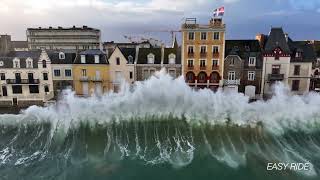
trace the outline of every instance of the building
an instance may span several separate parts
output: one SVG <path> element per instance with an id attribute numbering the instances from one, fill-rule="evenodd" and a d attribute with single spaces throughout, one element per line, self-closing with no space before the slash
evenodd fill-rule
<path id="1" fill-rule="evenodd" d="M 284 33 L 282 28 L 272 28 L 268 36 L 266 36 L 265 43 L 263 43 L 263 64 L 262 79 L 261 94 L 265 97 L 269 97 L 272 93 L 272 86 L 275 82 L 280 81 L 291 88 L 292 94 L 302 94 L 309 91 L 310 81 L 312 70 L 312 62 L 314 61 L 314 57 L 312 49 L 312 46 L 305 43 L 297 42 L 291 40 L 288 35 Z"/>
<path id="2" fill-rule="evenodd" d="M 54 93 L 56 99 L 64 89 L 72 89 L 73 87 L 73 80 L 72 65 L 75 60 L 77 56 L 77 51 L 75 50 L 48 50 L 48 55 L 51 61 L 52 74 Z"/>
<path id="3" fill-rule="evenodd" d="M 134 67 L 136 56 L 136 48 L 124 48 L 116 47 L 109 58 L 109 67 L 111 84 L 111 88 L 114 92 L 118 92 L 120 88 L 121 82 L 124 81 L 129 84 L 133 84 L 135 80 L 134 71 L 135 73 L 135 65 Z"/>
<path id="4" fill-rule="evenodd" d="M 76 27 L 74 26 L 70 28 L 65 28 L 61 27 L 55 28 L 50 27 L 48 28 L 28 28 L 26 33 L 27 37 L 28 45 L 29 49 L 48 49 L 52 50 L 61 49 L 74 49 L 78 50 L 95 49 L 100 49 L 101 33 L 99 29 L 96 29 L 85 26 L 81 27 Z"/>
<path id="5" fill-rule="evenodd" d="M 26 51 L 30 50 L 28 48 L 28 42 L 26 41 L 12 41 L 12 47 L 14 51 Z"/>
<path id="6" fill-rule="evenodd" d="M 145 80 L 149 78 L 157 71 L 159 71 L 164 68 L 172 77 L 176 78 L 180 76 L 182 67 L 181 62 L 181 55 L 180 57 L 181 52 L 180 48 L 176 46 L 168 48 L 163 47 L 161 48 L 138 48 L 138 54 L 136 64 L 136 79 L 137 81 L 141 81 Z"/>
<path id="7" fill-rule="evenodd" d="M 11 51 L 12 51 L 12 49 L 11 36 L 9 35 L 0 35 L 0 55 L 3 56 L 7 54 Z"/>
<path id="8" fill-rule="evenodd" d="M 312 69 L 312 75 L 310 85 L 310 90 L 313 91 L 320 92 L 320 41 L 316 41 L 312 40 L 314 41 L 309 41 L 309 45 L 310 43 L 313 47 L 315 52 L 316 59 L 317 60 L 313 62 Z"/>
<path id="9" fill-rule="evenodd" d="M 109 66 L 106 55 L 103 51 L 99 50 L 86 50 L 79 53 L 76 58 L 73 65 L 73 75 L 74 89 L 77 95 L 85 97 L 95 95 L 101 95 L 106 92 L 110 90 L 110 77 Z"/>
<path id="10" fill-rule="evenodd" d="M 260 45 L 258 40 L 226 40 L 226 56 L 224 64 L 224 84 L 225 90 L 232 90 L 243 93 L 250 97 L 251 99 L 255 99 L 259 98 L 261 90 L 262 63 L 262 55 Z"/>
<path id="11" fill-rule="evenodd" d="M 42 105 L 53 98 L 53 86 L 51 73 L 51 62 L 46 52 L 38 50 L 39 51 L 11 51 L 5 56 L 0 57 L 0 70 L 1 80 L 0 106 L 13 106 L 26 107 L 32 105 Z"/>
<path id="12" fill-rule="evenodd" d="M 197 88 L 209 88 L 215 90 L 222 85 L 224 67 L 225 47 L 225 33 L 226 27 L 221 18 L 215 18 L 210 20 L 209 24 L 198 24 L 196 18 L 187 18 L 184 24 L 183 23 L 181 28 L 182 34 L 182 64 L 183 74 L 185 78 L 187 83 L 191 86 Z"/>

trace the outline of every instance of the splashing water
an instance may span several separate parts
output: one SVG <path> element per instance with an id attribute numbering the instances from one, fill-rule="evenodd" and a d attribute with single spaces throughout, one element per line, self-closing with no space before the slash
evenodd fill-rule
<path id="1" fill-rule="evenodd" d="M 137 82 L 132 90 L 124 83 L 120 93 L 108 93 L 101 97 L 93 97 L 85 99 L 76 97 L 73 92 L 67 91 L 66 95 L 55 105 L 48 107 L 40 107 L 34 106 L 25 110 L 18 115 L 0 115 L 0 179 L 136 179 L 208 179 L 212 177 L 224 179 L 318 179 L 320 175 L 320 95 L 311 93 L 303 96 L 291 96 L 283 85 L 279 84 L 275 87 L 275 94 L 273 98 L 267 101 L 259 101 L 252 103 L 248 103 L 248 98 L 241 94 L 235 93 L 214 92 L 205 89 L 196 91 L 188 87 L 183 78 L 173 79 L 162 70 L 145 82 Z M 267 163 L 310 163 L 310 169 L 302 171 L 266 171 Z"/>

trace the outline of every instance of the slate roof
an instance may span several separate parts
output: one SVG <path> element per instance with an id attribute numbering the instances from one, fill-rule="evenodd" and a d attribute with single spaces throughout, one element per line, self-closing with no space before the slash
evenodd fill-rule
<path id="1" fill-rule="evenodd" d="M 291 62 L 313 62 L 316 58 L 316 53 L 315 53 L 313 45 L 306 41 L 292 41 L 290 38 L 288 41 L 288 44 L 290 48 L 292 53 L 291 54 Z M 296 53 L 300 51 L 302 54 L 302 58 L 298 58 L 296 57 Z"/>
<path id="2" fill-rule="evenodd" d="M 266 41 L 265 48 L 264 46 L 264 51 L 267 53 L 271 53 L 274 49 L 279 47 L 285 53 L 291 54 L 290 53 L 290 49 L 286 40 L 286 38 L 282 28 L 272 28 L 270 33 Z"/>
<path id="3" fill-rule="evenodd" d="M 148 64 L 148 61 L 147 56 L 151 53 L 155 55 L 155 59 L 154 64 L 161 64 L 161 48 L 140 48 L 139 50 L 137 64 Z"/>
<path id="4" fill-rule="evenodd" d="M 315 52 L 317 57 L 320 57 L 320 41 L 314 41 L 313 43 Z"/>
<path id="5" fill-rule="evenodd" d="M 20 68 L 26 68 L 26 60 L 27 58 L 31 58 L 33 61 L 33 68 L 38 68 L 38 62 L 41 52 L 41 50 L 36 50 L 34 51 L 13 51 L 9 52 L 6 56 L 2 56 L 0 57 L 0 61 L 3 61 L 4 65 L 0 68 L 13 68 L 13 60 L 16 58 L 20 59 Z"/>
<path id="6" fill-rule="evenodd" d="M 77 55 L 75 59 L 74 64 L 82 64 L 81 61 L 81 55 L 85 55 L 86 57 L 86 63 L 84 64 L 96 64 L 95 61 L 95 55 L 99 55 L 100 60 L 99 63 L 100 64 L 108 64 L 107 58 L 106 54 L 102 51 L 98 49 L 91 49 L 93 50 L 88 50 L 82 51 Z"/>
<path id="7" fill-rule="evenodd" d="M 75 50 L 51 50 L 50 52 L 50 50 L 48 51 L 47 52 L 52 64 L 73 64 L 74 61 L 77 56 L 77 51 Z M 61 59 L 60 60 L 59 55 L 62 51 L 65 55 L 65 59 Z"/>
<path id="8" fill-rule="evenodd" d="M 129 60 L 128 57 L 131 56 L 133 57 L 133 64 L 135 62 L 136 50 L 135 48 L 119 48 L 122 54 L 123 54 L 127 61 Z"/>
<path id="9" fill-rule="evenodd" d="M 244 59 L 246 55 L 244 54 L 247 54 L 251 52 L 261 52 L 261 50 L 260 45 L 258 40 L 226 40 L 226 44 L 225 51 L 226 51 L 225 56 L 226 57 L 229 55 L 237 55 Z"/>
<path id="10" fill-rule="evenodd" d="M 164 58 L 163 62 L 164 60 L 163 64 L 169 64 L 169 55 L 172 53 L 176 55 L 176 64 L 181 64 L 181 49 L 179 48 L 165 48 L 164 51 Z"/>

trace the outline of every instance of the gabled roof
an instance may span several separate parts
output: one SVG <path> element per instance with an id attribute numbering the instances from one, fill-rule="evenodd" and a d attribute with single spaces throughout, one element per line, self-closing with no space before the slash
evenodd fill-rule
<path id="1" fill-rule="evenodd" d="M 119 48 L 121 52 L 128 62 L 129 59 L 127 58 L 130 56 L 134 57 L 133 58 L 133 64 L 135 62 L 136 50 L 135 48 Z"/>
<path id="2" fill-rule="evenodd" d="M 108 64 L 107 58 L 106 54 L 102 51 L 98 49 L 93 49 L 91 50 L 86 50 L 79 53 L 79 55 L 77 55 L 74 61 L 74 64 L 82 64 L 81 61 L 81 56 L 84 55 L 86 59 L 86 63 L 83 64 L 96 64 L 95 61 L 95 55 L 98 55 L 99 57 L 99 64 Z"/>
<path id="3" fill-rule="evenodd" d="M 161 64 L 161 48 L 140 48 L 139 50 L 137 64 L 148 64 L 148 60 L 147 56 L 152 53 L 154 56 L 155 54 L 155 59 L 154 64 Z"/>
<path id="4" fill-rule="evenodd" d="M 34 51 L 12 51 L 10 52 L 5 56 L 0 57 L 0 61 L 3 61 L 4 64 L 5 65 L 0 68 L 13 68 L 13 60 L 16 58 L 20 59 L 20 68 L 26 68 L 26 59 L 31 58 L 33 61 L 33 68 L 38 68 L 38 61 L 41 54 L 41 50 L 36 50 Z"/>
<path id="5" fill-rule="evenodd" d="M 292 53 L 291 54 L 291 61 L 294 62 L 312 62 L 316 59 L 316 55 L 313 46 L 309 42 L 305 41 L 292 41 L 290 38 L 288 41 L 288 44 L 290 48 Z M 296 55 L 297 52 L 300 52 L 302 56 L 301 58 L 297 58 Z"/>
<path id="6" fill-rule="evenodd" d="M 273 52 L 274 49 L 279 47 L 285 53 L 291 54 L 290 53 L 290 49 L 287 43 L 286 37 L 284 33 L 282 28 L 272 28 L 270 33 L 267 39 L 264 50 L 267 53 Z"/>
<path id="7" fill-rule="evenodd" d="M 225 55 L 226 57 L 229 55 L 237 55 L 244 59 L 245 53 L 256 52 L 261 52 L 261 50 L 260 45 L 258 40 L 226 40 L 226 44 L 225 51 L 226 51 Z"/>
<path id="8" fill-rule="evenodd" d="M 50 51 L 51 50 L 47 51 L 47 53 L 50 59 L 52 64 L 73 64 L 73 61 L 74 63 L 76 56 L 77 58 L 77 51 L 75 50 L 52 50 Z M 61 52 L 65 54 L 65 59 L 61 59 L 60 60 L 59 55 Z"/>
<path id="9" fill-rule="evenodd" d="M 169 55 L 171 54 L 175 54 L 176 58 L 176 60 L 175 64 L 181 64 L 181 48 L 164 48 L 164 53 L 163 64 L 169 64 Z"/>

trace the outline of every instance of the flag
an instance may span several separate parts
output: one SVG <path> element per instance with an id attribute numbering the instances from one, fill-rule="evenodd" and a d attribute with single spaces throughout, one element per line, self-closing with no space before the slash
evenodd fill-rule
<path id="1" fill-rule="evenodd" d="M 224 12 L 224 7 L 220 7 L 220 8 L 214 10 L 214 15 L 213 13 L 214 17 L 223 16 L 225 11 Z"/>

